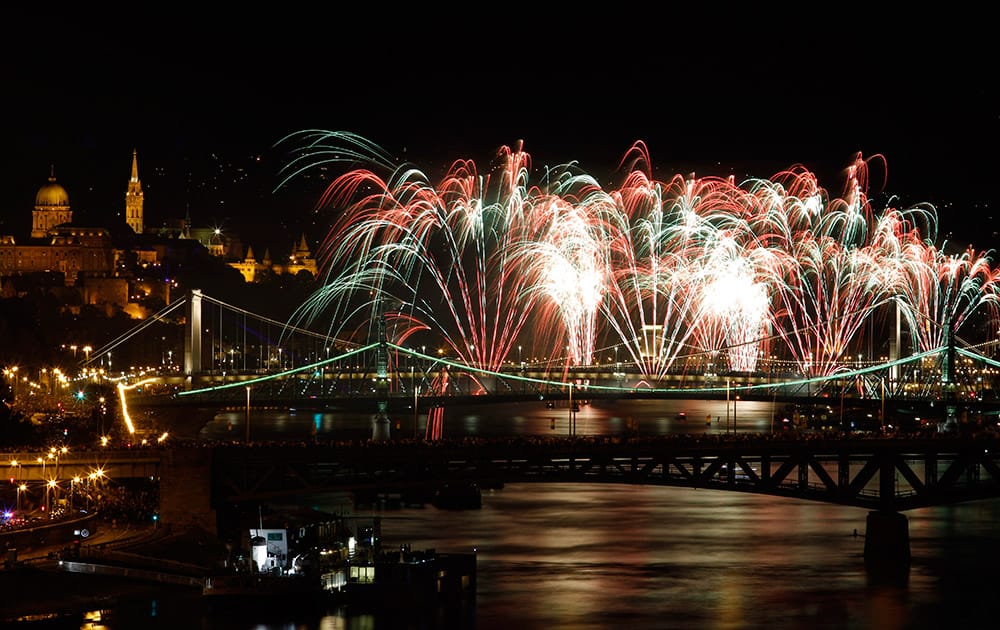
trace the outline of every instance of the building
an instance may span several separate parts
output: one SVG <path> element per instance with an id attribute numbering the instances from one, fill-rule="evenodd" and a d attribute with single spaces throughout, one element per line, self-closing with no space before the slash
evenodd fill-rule
<path id="1" fill-rule="evenodd" d="M 137 154 L 134 149 L 125 202 L 127 226 L 85 226 L 74 223 L 69 194 L 57 180 L 54 166 L 50 167 L 48 179 L 39 189 L 35 198 L 30 236 L 22 242 L 13 235 L 0 235 L 0 292 L 5 298 L 21 295 L 35 287 L 53 291 L 60 285 L 76 292 L 74 297 L 60 293 L 65 308 L 78 309 L 81 304 L 100 306 L 112 311 L 121 310 L 135 314 L 143 311 L 131 302 L 131 274 L 127 270 L 126 260 L 134 260 L 142 269 L 157 264 L 158 254 L 155 248 L 134 238 L 143 231 L 143 193 L 138 175 Z"/>
<path id="2" fill-rule="evenodd" d="M 32 215 L 32 225 L 31 238 L 45 238 L 53 227 L 72 222 L 72 212 L 67 191 L 55 180 L 54 165 L 51 165 L 48 183 L 43 185 L 39 190 L 36 196 L 34 209 Z"/>
<path id="3" fill-rule="evenodd" d="M 252 248 L 248 247 L 245 257 L 239 236 L 231 233 L 223 234 L 219 229 L 194 227 L 188 210 L 183 220 L 163 227 L 146 227 L 144 215 L 144 194 L 139 176 L 137 151 L 133 149 L 130 174 L 125 191 L 125 224 L 107 227 L 74 225 L 69 193 L 57 180 L 53 165 L 45 183 L 39 188 L 32 213 L 31 236 L 22 243 L 13 235 L 0 235 L 0 283 L 6 278 L 46 274 L 46 283 L 51 284 L 51 274 L 62 274 L 64 286 L 102 285 L 102 290 L 84 292 L 95 300 L 132 294 L 125 283 L 169 257 L 190 256 L 189 250 L 200 243 L 210 255 L 239 271 L 248 283 L 258 281 L 267 273 L 296 275 L 303 271 L 317 277 L 317 265 L 303 235 L 286 260 L 272 261 L 268 249 L 261 260 L 256 260 Z M 125 288 L 109 290 L 108 283 L 119 282 Z M 8 287 L 24 286 L 24 282 L 18 282 Z"/>
<path id="4" fill-rule="evenodd" d="M 246 257 L 241 261 L 228 262 L 229 265 L 241 273 L 247 283 L 256 282 L 266 272 L 282 274 L 296 275 L 303 271 L 309 273 L 314 279 L 317 275 L 317 264 L 307 244 L 305 235 L 302 235 L 298 245 L 294 248 L 286 261 L 276 263 L 272 261 L 269 249 L 265 249 L 263 258 L 258 262 L 255 258 L 252 247 L 248 247 Z"/>
<path id="5" fill-rule="evenodd" d="M 30 237 L 25 243 L 18 243 L 13 235 L 0 235 L 0 277 L 4 277 L 47 272 L 62 273 L 65 285 L 72 286 L 89 276 L 109 276 L 114 274 L 115 253 L 110 232 L 105 228 L 73 225 L 69 195 L 63 186 L 58 183 L 53 166 L 47 181 L 38 191 L 32 213 L 32 228 Z"/>
<path id="6" fill-rule="evenodd" d="M 137 234 L 144 234 L 143 206 L 143 194 L 140 180 L 138 176 L 137 156 L 137 152 L 134 148 L 132 159 L 131 173 L 125 196 L 126 222 L 133 230 Z"/>

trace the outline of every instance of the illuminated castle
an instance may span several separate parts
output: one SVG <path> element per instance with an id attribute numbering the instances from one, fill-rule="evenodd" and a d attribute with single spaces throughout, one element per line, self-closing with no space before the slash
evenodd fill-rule
<path id="1" fill-rule="evenodd" d="M 256 261 L 252 247 L 248 247 L 247 254 L 244 260 L 227 263 L 241 273 L 247 283 L 255 282 L 260 274 L 268 271 L 278 274 L 285 274 L 296 275 L 301 272 L 305 271 L 315 278 L 317 274 L 317 265 L 303 235 L 285 263 L 274 263 L 271 259 L 270 252 L 266 248 L 262 261 Z"/>
<path id="2" fill-rule="evenodd" d="M 32 228 L 28 242 L 19 245 L 13 235 L 0 236 L 0 276 L 14 276 L 42 272 L 54 272 L 63 274 L 66 286 L 74 285 L 82 277 L 101 277 L 113 274 L 115 262 L 115 253 L 110 232 L 106 228 L 76 226 L 72 224 L 72 212 L 68 193 L 56 180 L 54 167 L 51 167 L 47 183 L 41 186 L 36 196 L 32 217 Z"/>

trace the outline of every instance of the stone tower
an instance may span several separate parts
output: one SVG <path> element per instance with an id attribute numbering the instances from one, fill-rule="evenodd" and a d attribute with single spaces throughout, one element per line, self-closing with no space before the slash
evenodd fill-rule
<path id="1" fill-rule="evenodd" d="M 136 234 L 142 234 L 144 229 L 143 220 L 143 194 L 140 181 L 138 176 L 137 161 L 137 153 L 134 148 L 132 158 L 131 173 L 125 197 L 126 223 L 131 227 Z"/>

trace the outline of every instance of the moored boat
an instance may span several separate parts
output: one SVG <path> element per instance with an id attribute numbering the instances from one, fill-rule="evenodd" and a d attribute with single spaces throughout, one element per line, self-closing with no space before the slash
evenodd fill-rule
<path id="1" fill-rule="evenodd" d="M 414 551 L 408 545 L 392 550 L 383 550 L 381 542 L 381 519 L 375 516 L 369 525 L 358 525 L 353 531 L 342 518 L 326 524 L 323 530 L 336 536 L 305 537 L 305 527 L 292 531 L 282 528 L 259 528 L 249 530 L 250 554 L 237 564 L 235 572 L 207 577 L 202 593 L 208 603 L 244 605 L 261 604 L 277 599 L 302 603 L 334 603 L 352 606 L 366 606 L 389 601 L 411 605 L 445 605 L 474 602 L 476 587 L 476 553 L 439 553 L 434 549 Z"/>

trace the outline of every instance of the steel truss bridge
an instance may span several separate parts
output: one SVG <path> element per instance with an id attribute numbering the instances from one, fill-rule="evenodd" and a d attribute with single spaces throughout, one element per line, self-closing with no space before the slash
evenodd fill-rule
<path id="1" fill-rule="evenodd" d="M 915 438 L 796 438 L 759 436 L 701 437 L 681 435 L 639 438 L 509 438 L 446 440 L 435 443 L 405 440 L 366 444 L 175 447 L 69 453 L 48 468 L 59 467 L 61 476 L 86 478 L 99 468 L 104 479 L 180 477 L 184 482 L 170 484 L 182 495 L 198 494 L 198 483 L 210 485 L 211 505 L 250 502 L 339 490 L 371 495 L 415 496 L 444 484 L 474 483 L 484 488 L 497 488 L 509 483 L 548 482 L 641 484 L 736 491 L 802 499 L 883 511 L 896 511 L 1000 497 L 1000 436 L 985 434 L 977 436 L 937 435 Z M 29 482 L 47 480 L 54 473 L 27 453 L 11 452 L 0 456 L 18 463 L 18 478 Z M 202 468 L 208 475 L 191 473 Z"/>

